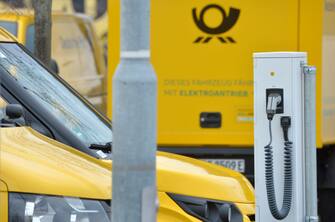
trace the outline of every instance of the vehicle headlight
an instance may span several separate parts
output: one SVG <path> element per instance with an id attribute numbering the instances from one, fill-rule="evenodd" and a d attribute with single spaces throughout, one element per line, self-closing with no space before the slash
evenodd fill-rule
<path id="1" fill-rule="evenodd" d="M 107 202 L 97 200 L 74 198 L 70 197 L 54 196 L 38 195 L 18 193 L 9 193 L 9 222 L 75 222 L 79 221 L 92 222 L 110 222 L 110 207 Z"/>
<path id="2" fill-rule="evenodd" d="M 243 217 L 241 213 L 237 207 L 232 203 L 220 201 L 206 199 L 194 197 L 179 195 L 170 193 L 169 196 L 187 213 L 205 222 L 243 222 Z"/>

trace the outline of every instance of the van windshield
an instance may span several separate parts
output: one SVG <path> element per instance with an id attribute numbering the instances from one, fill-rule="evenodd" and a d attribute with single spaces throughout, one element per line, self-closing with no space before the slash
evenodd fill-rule
<path id="1" fill-rule="evenodd" d="M 37 62 L 20 47 L 14 43 L 0 43 L 0 66 L 7 70 L 22 87 L 35 98 L 38 103 L 44 107 L 70 130 L 82 141 L 89 147 L 92 144 L 99 144 L 103 145 L 112 141 L 112 136 L 111 127 L 108 122 L 103 120 L 101 116 L 95 112 L 60 80 L 48 71 Z"/>

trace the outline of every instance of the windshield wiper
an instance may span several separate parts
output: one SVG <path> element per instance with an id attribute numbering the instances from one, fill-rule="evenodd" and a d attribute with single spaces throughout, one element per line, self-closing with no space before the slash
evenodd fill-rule
<path id="1" fill-rule="evenodd" d="M 89 148 L 95 150 L 100 150 L 104 152 L 105 153 L 111 153 L 112 151 L 112 142 L 109 142 L 105 144 L 91 144 Z"/>

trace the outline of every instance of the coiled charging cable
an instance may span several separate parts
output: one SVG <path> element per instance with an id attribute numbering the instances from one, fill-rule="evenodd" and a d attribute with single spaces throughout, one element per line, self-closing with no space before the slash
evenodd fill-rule
<path id="1" fill-rule="evenodd" d="M 272 125 L 271 127 L 272 118 L 268 118 L 269 120 L 269 128 L 270 140 L 269 144 L 264 147 L 265 155 L 265 179 L 268 199 L 268 203 L 271 213 L 275 219 L 280 220 L 286 218 L 290 211 L 292 199 L 292 188 L 293 184 L 292 165 L 292 154 L 293 142 L 289 141 L 288 134 L 288 130 L 291 125 L 291 118 L 287 116 L 283 116 L 285 117 L 281 117 L 281 126 L 283 130 L 284 138 L 284 184 L 283 201 L 282 208 L 278 209 L 274 184 L 273 161 L 273 147 L 271 146 L 272 142 Z"/>

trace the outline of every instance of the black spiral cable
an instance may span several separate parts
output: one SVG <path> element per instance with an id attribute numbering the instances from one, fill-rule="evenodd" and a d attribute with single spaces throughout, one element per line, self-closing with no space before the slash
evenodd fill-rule
<path id="1" fill-rule="evenodd" d="M 274 218 L 280 220 L 284 219 L 288 215 L 290 211 L 292 199 L 292 188 L 293 184 L 292 165 L 292 151 L 293 143 L 289 141 L 288 136 L 288 131 L 289 125 L 283 126 L 283 120 L 282 125 L 284 133 L 284 183 L 283 202 L 282 207 L 279 211 L 277 204 L 274 184 L 273 165 L 273 147 L 271 146 L 272 142 L 272 133 L 271 120 L 269 120 L 269 127 L 270 141 L 268 145 L 264 147 L 265 155 L 265 177 L 269 208 Z M 290 124 L 290 118 L 288 123 Z"/>

